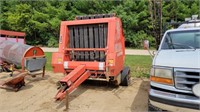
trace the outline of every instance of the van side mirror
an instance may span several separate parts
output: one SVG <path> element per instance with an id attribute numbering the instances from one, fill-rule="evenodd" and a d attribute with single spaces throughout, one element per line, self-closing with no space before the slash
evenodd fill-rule
<path id="1" fill-rule="evenodd" d="M 143 45 L 145 50 L 149 49 L 149 40 L 144 40 Z"/>
<path id="2" fill-rule="evenodd" d="M 149 48 L 150 48 L 149 44 L 149 40 L 144 40 L 143 44 L 144 48 L 144 49 L 148 51 L 152 59 L 153 59 L 154 55 L 150 52 Z"/>

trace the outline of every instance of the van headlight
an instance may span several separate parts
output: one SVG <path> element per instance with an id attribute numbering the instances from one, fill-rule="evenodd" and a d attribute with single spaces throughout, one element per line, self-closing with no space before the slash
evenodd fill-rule
<path id="1" fill-rule="evenodd" d="M 154 67 L 151 69 L 151 73 L 150 76 L 151 74 L 150 80 L 154 82 L 165 84 L 170 85 L 174 85 L 173 78 L 173 68 L 169 68 L 165 67 L 167 68 L 163 67 Z"/>

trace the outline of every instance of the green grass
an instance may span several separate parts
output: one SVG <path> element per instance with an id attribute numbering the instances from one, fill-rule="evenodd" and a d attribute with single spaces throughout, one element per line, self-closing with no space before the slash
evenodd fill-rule
<path id="1" fill-rule="evenodd" d="M 134 77 L 149 77 L 149 74 L 151 66 L 152 60 L 150 56 L 136 55 L 126 55 L 125 64 L 125 66 L 129 66 L 131 70 L 131 76 Z"/>
<path id="2" fill-rule="evenodd" d="M 146 56 L 132 55 L 126 55 L 125 64 L 125 66 L 129 66 L 131 70 L 131 76 L 134 77 L 149 77 L 150 67 L 151 69 L 151 63 L 152 61 L 150 56 Z M 46 52 L 45 54 L 47 59 L 46 70 L 51 71 L 52 71 L 51 62 L 52 57 L 52 53 Z"/>
<path id="3" fill-rule="evenodd" d="M 45 68 L 46 66 L 46 70 L 51 71 L 52 71 L 51 61 L 52 59 L 52 53 L 48 52 L 45 52 L 46 58 L 47 58 L 47 62 Z"/>

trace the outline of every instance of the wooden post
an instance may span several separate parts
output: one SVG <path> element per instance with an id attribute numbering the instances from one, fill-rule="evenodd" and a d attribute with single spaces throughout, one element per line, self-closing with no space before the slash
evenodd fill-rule
<path id="1" fill-rule="evenodd" d="M 69 107 L 69 93 L 70 92 L 66 91 L 66 97 L 65 95 L 66 103 L 65 101 L 66 107 L 65 111 L 69 112 L 68 111 Z"/>
<path id="2" fill-rule="evenodd" d="M 45 65 L 43 68 L 42 78 L 44 78 L 45 72 Z"/>

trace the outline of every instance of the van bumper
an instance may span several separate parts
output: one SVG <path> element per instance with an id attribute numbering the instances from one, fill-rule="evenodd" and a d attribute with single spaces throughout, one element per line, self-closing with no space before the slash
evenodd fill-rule
<path id="1" fill-rule="evenodd" d="M 187 95 L 175 93 L 167 91 L 156 90 L 151 88 L 149 92 L 149 101 L 150 105 L 154 106 L 155 107 L 159 108 L 163 110 L 173 111 L 188 112 L 199 112 L 200 110 L 200 99 L 194 96 Z"/>
<path id="2" fill-rule="evenodd" d="M 162 103 L 151 100 L 149 100 L 150 105 L 154 106 L 155 107 L 159 108 L 163 110 L 166 110 L 174 112 L 199 112 L 199 110 L 187 108 L 175 106 Z"/>

